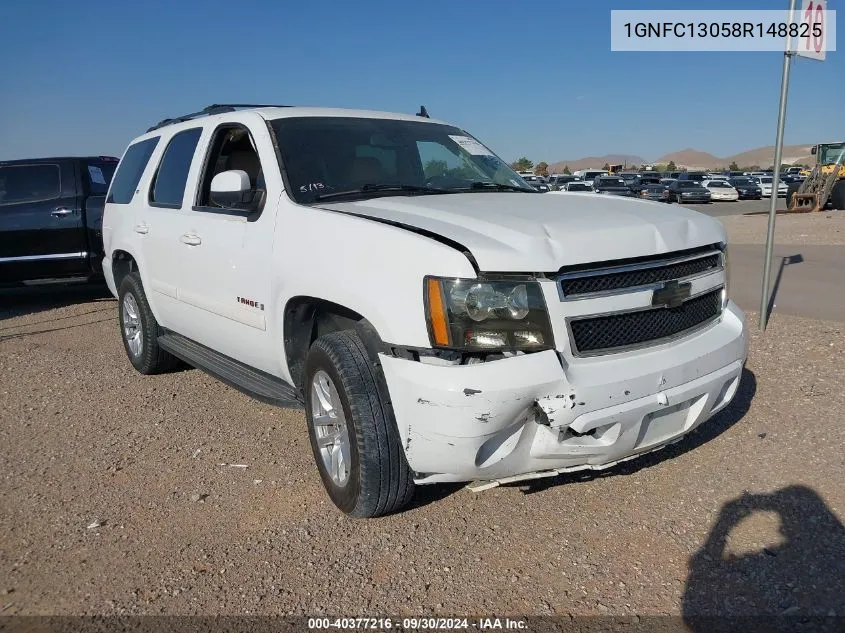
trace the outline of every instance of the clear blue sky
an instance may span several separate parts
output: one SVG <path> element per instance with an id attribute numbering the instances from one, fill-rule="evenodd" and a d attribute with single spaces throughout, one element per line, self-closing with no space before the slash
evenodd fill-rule
<path id="1" fill-rule="evenodd" d="M 186 0 L 135 2 L 31 0 L 5 3 L 0 24 L 0 159 L 65 154 L 120 154 L 131 139 L 162 118 L 187 113 L 214 102 L 260 102 L 378 109 L 413 113 L 424 103 L 433 116 L 465 127 L 509 161 L 525 154 L 536 162 L 612 153 L 638 154 L 649 159 L 689 146 L 723 156 L 774 142 L 782 56 L 778 53 L 623 53 L 610 51 L 610 8 L 700 8 L 787 9 L 787 0 L 642 1 L 513 3 L 496 0 L 460 2 L 433 0 L 427 2 L 322 0 L 318 2 Z M 786 134 L 786 143 L 822 142 L 845 135 L 845 63 L 842 52 L 832 52 L 825 63 L 799 59 L 793 66 Z M 829 9 L 845 8 L 839 0 L 829 0 Z"/>

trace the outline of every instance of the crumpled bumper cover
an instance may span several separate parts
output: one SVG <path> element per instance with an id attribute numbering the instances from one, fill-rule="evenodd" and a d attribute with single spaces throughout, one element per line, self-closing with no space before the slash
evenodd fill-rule
<path id="1" fill-rule="evenodd" d="M 729 403 L 737 391 L 747 351 L 743 313 L 731 302 L 719 322 L 684 340 L 636 352 L 565 361 L 554 350 L 472 365 L 450 366 L 431 365 L 384 355 L 381 359 L 405 453 L 418 483 L 483 480 L 497 482 L 520 480 L 574 470 L 603 468 L 676 441 Z"/>

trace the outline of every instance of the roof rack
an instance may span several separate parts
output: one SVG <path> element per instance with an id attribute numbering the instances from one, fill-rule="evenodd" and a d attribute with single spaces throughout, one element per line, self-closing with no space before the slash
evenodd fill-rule
<path id="1" fill-rule="evenodd" d="M 165 126 L 177 123 L 188 121 L 196 118 L 235 111 L 239 109 L 251 109 L 273 107 L 292 107 L 288 105 L 262 104 L 213 104 L 197 112 L 184 115 L 172 118 L 164 119 L 155 125 L 149 128 L 146 132 L 150 132 Z"/>

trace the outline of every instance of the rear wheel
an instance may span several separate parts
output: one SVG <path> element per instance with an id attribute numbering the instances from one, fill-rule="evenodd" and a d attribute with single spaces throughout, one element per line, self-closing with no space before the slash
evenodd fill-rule
<path id="1" fill-rule="evenodd" d="M 159 347 L 157 339 L 161 331 L 147 301 L 139 274 L 134 272 L 126 275 L 121 282 L 118 294 L 119 302 L 119 322 L 122 339 L 128 358 L 137 371 L 143 374 L 155 374 L 170 370 L 178 364 L 179 360 Z"/>
<path id="2" fill-rule="evenodd" d="M 347 330 L 324 335 L 313 344 L 306 359 L 306 415 L 312 449 L 322 482 L 333 503 L 346 514 L 355 517 L 375 517 L 398 511 L 409 503 L 414 493 L 413 475 L 406 460 L 380 370 L 370 359 L 363 342 L 355 331 Z"/>

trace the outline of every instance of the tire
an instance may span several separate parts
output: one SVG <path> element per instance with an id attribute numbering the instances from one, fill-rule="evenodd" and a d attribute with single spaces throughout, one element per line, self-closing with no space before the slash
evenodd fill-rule
<path id="1" fill-rule="evenodd" d="M 800 183 L 790 183 L 788 187 L 786 195 L 786 205 L 788 210 L 792 206 L 792 202 L 794 194 L 800 189 Z"/>
<path id="2" fill-rule="evenodd" d="M 840 180 L 834 185 L 829 198 L 829 202 L 832 206 L 833 209 L 840 210 L 845 210 L 845 180 Z"/>
<path id="3" fill-rule="evenodd" d="M 147 375 L 165 372 L 174 368 L 178 364 L 179 360 L 159 347 L 157 340 L 162 331 L 150 308 L 144 292 L 140 276 L 137 272 L 131 272 L 124 277 L 118 290 L 119 308 L 118 307 L 120 333 L 128 358 L 137 371 Z M 132 332 L 136 334 L 140 333 L 140 337 L 135 336 Z"/>
<path id="4" fill-rule="evenodd" d="M 323 335 L 312 344 L 306 359 L 305 406 L 311 446 L 322 482 L 333 503 L 342 511 L 351 517 L 368 518 L 394 513 L 411 502 L 415 489 L 412 472 L 406 460 L 380 368 L 371 360 L 358 333 L 351 329 Z M 327 438 L 335 438 L 334 444 L 326 445 Z M 324 406 L 328 400 L 332 406 Z"/>

